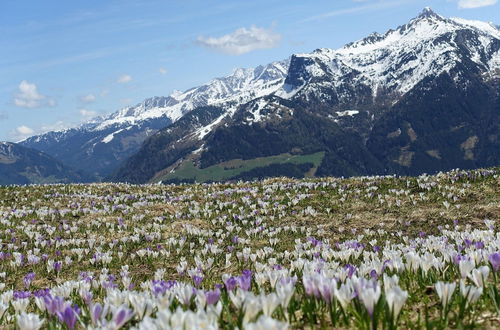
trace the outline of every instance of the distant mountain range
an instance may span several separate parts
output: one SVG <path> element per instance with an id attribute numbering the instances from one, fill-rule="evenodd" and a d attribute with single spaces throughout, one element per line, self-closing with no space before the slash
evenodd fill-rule
<path id="1" fill-rule="evenodd" d="M 78 182 L 83 182 L 89 179 L 82 174 L 68 168 L 58 161 L 46 154 L 39 151 L 8 142 L 0 142 L 0 185 L 19 184 L 65 183 Z"/>
<path id="2" fill-rule="evenodd" d="M 75 169 L 85 171 L 95 180 L 125 181 L 139 183 L 159 181 L 172 182 L 247 179 L 279 175 L 300 176 L 393 174 L 410 175 L 451 169 L 500 165 L 500 29 L 493 24 L 454 18 L 445 18 L 426 8 L 420 15 L 404 25 L 383 34 L 376 33 L 338 49 L 319 49 L 309 54 L 294 54 L 288 59 L 252 69 L 238 69 L 229 77 L 214 79 L 208 84 L 164 97 L 156 97 L 72 129 L 35 136 L 22 141 L 21 145 L 43 151 Z"/>

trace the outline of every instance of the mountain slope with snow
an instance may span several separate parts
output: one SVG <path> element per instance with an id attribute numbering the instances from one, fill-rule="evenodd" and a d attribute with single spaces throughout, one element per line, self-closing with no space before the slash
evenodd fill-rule
<path id="1" fill-rule="evenodd" d="M 317 173 L 347 175 L 386 172 L 416 173 L 428 167 L 412 168 L 409 151 L 395 151 L 390 156 L 378 150 L 384 147 L 373 133 L 393 135 L 379 131 L 391 120 L 397 125 L 407 127 L 407 123 L 398 122 L 412 119 L 401 115 L 397 121 L 391 117 L 409 107 L 419 108 L 424 104 L 432 104 L 432 97 L 437 97 L 440 87 L 460 91 L 459 96 L 471 96 L 477 88 L 486 89 L 490 104 L 495 104 L 497 89 L 496 82 L 500 76 L 500 30 L 493 24 L 456 18 L 445 18 L 426 8 L 420 15 L 406 24 L 382 34 L 376 33 L 338 49 L 322 48 L 308 54 L 294 54 L 288 59 L 252 69 L 237 69 L 230 76 L 213 80 L 207 84 L 165 97 L 155 97 L 76 128 L 58 132 L 51 132 L 25 140 L 21 144 L 44 151 L 72 166 L 89 172 L 97 178 L 102 178 L 114 172 L 113 178 L 124 180 L 129 178 L 123 172 L 134 173 L 134 165 L 146 170 L 149 160 L 144 148 L 155 154 L 155 167 L 135 181 L 141 182 L 188 158 L 198 159 L 200 166 L 208 166 L 237 156 L 244 159 L 253 155 L 266 156 L 279 151 L 314 149 L 299 143 L 295 147 L 285 142 L 274 148 L 258 148 L 250 152 L 251 147 L 238 145 L 239 132 L 269 127 L 281 132 L 292 126 L 299 130 L 295 134 L 305 139 L 303 129 L 314 129 L 312 122 L 321 121 L 334 127 L 327 137 L 309 140 L 329 150 L 325 157 L 331 161 L 334 154 L 344 159 L 342 167 L 345 171 L 332 171 L 331 166 L 323 165 Z M 356 161 L 325 143 L 333 136 L 348 141 L 367 157 L 371 153 L 379 160 L 361 166 L 362 160 L 350 170 L 348 163 Z M 482 137 L 476 147 L 497 142 L 495 128 L 487 127 L 490 136 Z M 464 99 L 463 113 L 459 116 L 466 123 L 472 120 L 467 114 L 469 101 Z M 432 170 L 439 168 L 438 157 L 424 161 Z M 485 109 L 485 120 L 494 121 L 496 112 Z M 143 158 L 124 162 L 120 171 L 115 171 L 120 164 L 136 153 Z M 479 161 L 468 159 L 462 166 L 472 167 Z M 264 137 L 244 143 L 267 143 Z M 178 158 L 172 157 L 172 150 L 183 150 Z M 199 109 L 213 109 L 219 109 L 202 115 Z M 429 100 L 417 100 L 423 93 L 428 93 Z M 270 140 L 275 135 L 260 132 Z M 174 134 L 177 139 L 165 138 L 168 134 Z M 228 150 L 229 143 L 238 151 Z M 411 144 L 397 147 L 411 149 Z M 361 144 L 352 142 L 355 135 Z M 363 150 L 371 146 L 378 151 Z M 436 155 L 432 148 L 427 155 Z M 221 141 L 223 135 L 231 142 Z M 163 161 L 157 157 L 165 153 Z M 294 141 L 296 137 L 284 134 Z M 407 109 L 411 113 L 421 110 Z M 394 129 L 405 132 L 400 126 Z"/>
<path id="2" fill-rule="evenodd" d="M 43 151 L 73 167 L 84 171 L 92 175 L 97 179 L 101 179 L 112 172 L 120 163 L 133 154 L 138 151 L 143 141 L 159 130 L 175 122 L 194 109 L 207 106 L 230 106 L 247 102 L 254 98 L 270 94 L 280 88 L 285 78 L 288 66 L 288 60 L 284 60 L 252 69 L 236 69 L 230 77 L 216 78 L 207 84 L 181 92 L 175 92 L 167 97 L 154 97 L 134 106 L 124 108 L 105 117 L 99 117 L 78 127 L 61 131 L 50 132 L 37 136 L 33 136 L 19 143 L 23 145 Z"/>
<path id="3" fill-rule="evenodd" d="M 197 135 L 188 130 L 184 136 L 166 144 L 155 143 L 169 134 L 169 129 L 163 130 L 151 137 L 145 144 L 158 146 L 148 149 L 150 154 L 142 150 L 123 165 L 113 178 L 119 180 L 142 182 L 161 179 L 164 173 L 174 173 L 184 161 L 195 162 L 200 169 L 237 159 L 249 159 L 287 153 L 307 154 L 325 150 L 325 158 L 315 174 L 322 175 L 355 175 L 397 173 L 402 174 L 414 174 L 458 167 L 490 166 L 499 162 L 499 142 L 499 121 L 498 56 L 500 48 L 499 30 L 493 25 L 479 22 L 445 18 L 426 8 L 420 15 L 406 24 L 383 34 L 374 34 L 336 50 L 319 49 L 311 53 L 292 55 L 287 74 L 282 86 L 274 93 L 237 106 L 197 131 L 205 132 Z M 177 150 L 183 145 L 189 145 L 190 151 L 180 158 L 171 159 L 169 150 Z M 152 158 L 158 167 L 147 167 Z M 137 169 L 138 164 L 147 171 L 143 172 Z"/>

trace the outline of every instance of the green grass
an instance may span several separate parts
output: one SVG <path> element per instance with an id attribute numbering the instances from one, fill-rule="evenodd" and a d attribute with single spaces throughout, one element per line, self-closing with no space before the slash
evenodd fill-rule
<path id="1" fill-rule="evenodd" d="M 319 166 L 324 157 L 324 151 L 307 155 L 298 155 L 282 154 L 274 156 L 251 159 L 252 160 L 243 160 L 239 159 L 233 160 L 201 169 L 195 166 L 192 161 L 186 161 L 179 166 L 175 171 L 159 178 L 157 181 L 165 181 L 173 179 L 186 180 L 193 180 L 197 182 L 218 181 L 226 180 L 252 169 L 267 166 L 273 164 L 284 164 L 288 163 L 295 164 L 301 164 L 310 163 L 314 164 L 314 169 Z"/>

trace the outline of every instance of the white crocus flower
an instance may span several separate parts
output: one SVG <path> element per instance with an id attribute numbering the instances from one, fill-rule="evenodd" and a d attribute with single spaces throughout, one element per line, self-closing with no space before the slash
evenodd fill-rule
<path id="1" fill-rule="evenodd" d="M 276 287 L 276 292 L 280 300 L 282 307 L 286 310 L 293 295 L 295 290 L 294 284 L 292 282 L 284 283 L 278 282 L 277 286 Z"/>
<path id="2" fill-rule="evenodd" d="M 391 277 L 384 273 L 383 275 L 384 291 L 386 295 L 391 289 L 398 286 L 399 284 L 399 277 L 395 274 Z"/>
<path id="3" fill-rule="evenodd" d="M 352 285 L 345 283 L 347 284 L 342 284 L 339 289 L 335 289 L 334 292 L 335 297 L 339 302 L 344 310 L 346 309 L 348 305 L 351 301 L 353 297 L 353 289 Z"/>
<path id="4" fill-rule="evenodd" d="M 460 283 L 460 290 L 461 294 L 467 301 L 466 306 L 470 306 L 469 305 L 474 303 L 479 299 L 483 292 L 483 288 L 470 285 L 465 285 L 465 281 L 462 280 Z"/>
<path id="5" fill-rule="evenodd" d="M 370 315 L 373 315 L 374 309 L 381 295 L 381 290 L 380 286 L 377 284 L 373 287 L 366 287 L 362 289 L 359 293 L 360 299 L 363 303 L 365 307 Z"/>
<path id="6" fill-rule="evenodd" d="M 445 283 L 441 281 L 439 281 L 435 284 L 435 288 L 438 295 L 442 303 L 444 309 L 445 308 L 446 308 L 450 301 L 456 287 L 456 283 Z"/>
<path id="7" fill-rule="evenodd" d="M 463 279 L 470 275 L 470 273 L 475 267 L 475 265 L 471 260 L 467 259 L 462 259 L 459 264 L 459 268 L 461 276 L 462 280 Z"/>
<path id="8" fill-rule="evenodd" d="M 16 312 L 16 314 L 20 314 L 25 312 L 30 302 L 28 298 L 24 298 L 26 299 L 17 299 L 12 301 L 11 303 L 14 308 Z"/>
<path id="9" fill-rule="evenodd" d="M 476 269 L 473 269 L 470 275 L 469 276 L 470 278 L 474 283 L 477 287 L 484 287 L 485 283 L 488 278 L 490 270 L 491 269 L 487 266 L 483 266 Z"/>
<path id="10" fill-rule="evenodd" d="M 261 300 L 262 308 L 264 315 L 269 316 L 271 316 L 274 311 L 280 303 L 280 300 L 275 292 L 270 294 L 261 296 Z"/>
<path id="11" fill-rule="evenodd" d="M 18 326 L 20 330 L 37 330 L 41 328 L 44 322 L 44 320 L 40 318 L 37 314 L 27 313 L 23 312 L 17 316 L 17 326 Z"/>
<path id="12" fill-rule="evenodd" d="M 245 324 L 249 322 L 251 320 L 260 312 L 262 308 L 261 299 L 260 299 L 252 294 L 248 294 L 245 298 L 243 309 L 244 311 L 243 323 Z"/>
<path id="13" fill-rule="evenodd" d="M 403 290 L 398 286 L 394 286 L 386 291 L 386 300 L 390 310 L 395 320 L 397 318 L 404 304 L 408 297 L 408 292 Z"/>

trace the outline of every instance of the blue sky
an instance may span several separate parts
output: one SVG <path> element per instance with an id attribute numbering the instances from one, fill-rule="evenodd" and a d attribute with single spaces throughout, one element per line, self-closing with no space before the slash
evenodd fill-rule
<path id="1" fill-rule="evenodd" d="M 128 105 L 136 104 L 149 97 L 169 95 L 174 89 L 183 90 L 206 82 L 213 78 L 229 74 L 237 67 L 250 67 L 286 58 L 294 53 L 311 51 L 320 47 L 336 48 L 376 31 L 381 33 L 405 23 L 417 15 L 426 6 L 430 6 L 441 15 L 476 19 L 500 24 L 500 6 L 497 0 L 256 0 L 249 1 L 223 0 L 92 0 L 78 1 L 46 0 L 0 0 L 0 140 L 16 141 L 26 136 L 50 130 L 77 125 L 95 115 L 107 114 Z"/>

